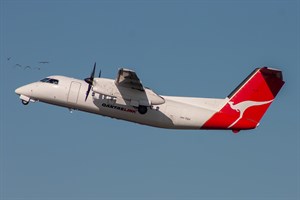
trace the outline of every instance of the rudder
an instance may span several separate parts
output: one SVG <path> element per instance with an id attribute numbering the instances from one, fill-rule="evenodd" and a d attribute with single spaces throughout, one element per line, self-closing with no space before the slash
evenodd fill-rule
<path id="1" fill-rule="evenodd" d="M 233 90 L 227 98 L 228 100 L 224 107 L 220 111 L 216 113 L 206 122 L 202 128 L 206 128 L 209 129 L 213 128 L 226 129 L 231 129 L 236 131 L 244 129 L 251 129 L 256 127 L 266 111 L 284 84 L 281 70 L 265 67 L 255 69 L 235 90 Z"/>

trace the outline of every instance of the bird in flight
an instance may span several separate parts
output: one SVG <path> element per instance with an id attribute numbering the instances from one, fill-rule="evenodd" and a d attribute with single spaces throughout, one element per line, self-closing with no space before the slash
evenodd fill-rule
<path id="1" fill-rule="evenodd" d="M 31 68 L 30 66 L 26 66 L 25 68 L 24 66 L 24 70 L 28 69 L 32 69 Z"/>
<path id="2" fill-rule="evenodd" d="M 40 61 L 37 63 L 44 64 L 48 64 L 50 62 L 48 61 Z"/>
<path id="3" fill-rule="evenodd" d="M 18 67 L 21 68 L 23 66 L 20 64 L 15 64 L 14 67 Z"/>

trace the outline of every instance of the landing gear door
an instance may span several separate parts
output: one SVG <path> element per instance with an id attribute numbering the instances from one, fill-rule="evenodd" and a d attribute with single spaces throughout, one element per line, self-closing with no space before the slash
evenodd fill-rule
<path id="1" fill-rule="evenodd" d="M 70 86 L 68 97 L 68 101 L 67 99 L 68 102 L 76 104 L 78 100 L 79 92 L 81 85 L 81 83 L 75 82 L 73 81 Z"/>

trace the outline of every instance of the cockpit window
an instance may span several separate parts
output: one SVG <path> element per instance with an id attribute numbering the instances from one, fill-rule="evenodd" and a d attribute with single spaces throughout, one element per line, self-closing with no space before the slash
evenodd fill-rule
<path id="1" fill-rule="evenodd" d="M 49 83 L 56 84 L 57 85 L 58 84 L 58 80 L 56 79 L 51 79 L 50 78 Z"/>
<path id="2" fill-rule="evenodd" d="M 49 78 L 45 78 L 40 81 L 42 82 L 49 83 L 58 85 L 58 82 L 60 82 L 56 79 Z"/>
<path id="3" fill-rule="evenodd" d="M 49 78 L 45 78 L 39 81 L 43 82 L 48 82 L 49 80 Z"/>

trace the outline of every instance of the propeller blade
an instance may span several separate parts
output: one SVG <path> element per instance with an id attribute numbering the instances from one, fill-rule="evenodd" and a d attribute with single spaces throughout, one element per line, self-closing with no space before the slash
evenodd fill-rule
<path id="1" fill-rule="evenodd" d="M 101 75 L 101 69 L 99 72 L 99 76 L 98 76 L 100 79 Z"/>
<path id="2" fill-rule="evenodd" d="M 89 84 L 88 89 L 86 93 L 85 101 L 86 101 L 89 95 L 91 88 L 91 84 L 90 86 Z"/>
<path id="3" fill-rule="evenodd" d="M 90 77 L 93 78 L 94 78 L 95 70 L 96 66 L 96 62 L 95 61 L 92 73 Z"/>
<path id="4" fill-rule="evenodd" d="M 90 84 L 88 85 L 88 89 L 86 93 L 85 101 L 86 101 L 89 95 L 91 89 L 93 85 L 94 78 L 96 66 L 96 62 L 95 62 L 92 72 L 89 78 L 86 78 L 84 79 L 86 83 Z"/>

